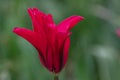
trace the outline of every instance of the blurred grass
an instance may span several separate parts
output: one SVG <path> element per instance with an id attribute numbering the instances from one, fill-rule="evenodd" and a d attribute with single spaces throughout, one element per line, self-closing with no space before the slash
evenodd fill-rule
<path id="1" fill-rule="evenodd" d="M 49 1 L 43 0 L 31 0 L 33 1 L 25 0 L 0 0 L 0 80 L 50 80 L 52 79 L 52 75 L 40 64 L 37 52 L 28 42 L 12 33 L 12 29 L 16 26 L 22 27 L 26 27 L 30 29 L 32 28 L 30 19 L 27 13 L 27 8 L 32 7 L 37 7 L 41 10 L 47 13 L 52 13 L 54 17 L 54 19 L 57 24 L 62 20 L 67 17 L 73 15 L 80 15 L 85 17 L 85 20 L 79 23 L 72 31 L 73 33 L 71 37 L 71 45 L 68 62 L 65 68 L 61 73 L 60 76 L 60 80 L 120 80 L 120 40 L 116 34 L 115 31 L 119 27 L 120 23 L 119 24 L 120 18 L 120 9 L 119 11 L 120 5 L 120 1 L 118 0 L 64 0 L 47 0 Z"/>

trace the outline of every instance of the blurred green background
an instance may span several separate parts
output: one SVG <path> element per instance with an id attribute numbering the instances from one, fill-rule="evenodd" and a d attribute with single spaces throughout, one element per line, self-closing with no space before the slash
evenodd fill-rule
<path id="1" fill-rule="evenodd" d="M 71 46 L 69 55 L 69 59 L 64 69 L 60 74 L 60 80 L 120 80 L 120 39 L 116 34 L 115 30 L 120 27 L 120 0 L 0 0 L 0 80 L 51 80 L 53 79 L 53 75 L 52 75 L 40 64 L 37 51 L 33 47 L 32 45 L 22 38 L 16 35 L 12 32 L 12 29 L 17 26 L 32 29 L 31 21 L 29 15 L 28 17 L 27 8 L 32 7 L 38 7 L 38 8 L 46 13 L 50 13 L 53 14 L 54 19 L 57 25 L 61 20 L 62 20 L 72 15 L 80 15 L 86 18 L 82 21 L 72 30 L 73 33 L 71 37 Z"/>

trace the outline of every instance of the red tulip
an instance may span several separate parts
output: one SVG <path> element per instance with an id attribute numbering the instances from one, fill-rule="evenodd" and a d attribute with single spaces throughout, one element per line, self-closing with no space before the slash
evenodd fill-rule
<path id="1" fill-rule="evenodd" d="M 68 57 L 68 53 L 70 45 L 70 36 L 71 32 L 69 32 L 79 21 L 83 20 L 83 17 L 74 15 L 62 21 L 60 24 L 56 25 L 53 20 L 51 14 L 46 14 L 40 11 L 36 8 L 30 8 L 29 7 L 28 12 L 32 20 L 33 28 L 33 30 L 31 30 L 24 28 L 15 28 L 14 27 L 13 32 L 22 37 L 31 43 L 37 50 L 38 51 L 40 60 L 43 65 L 50 71 L 54 73 L 58 73 L 62 70 L 66 63 Z"/>

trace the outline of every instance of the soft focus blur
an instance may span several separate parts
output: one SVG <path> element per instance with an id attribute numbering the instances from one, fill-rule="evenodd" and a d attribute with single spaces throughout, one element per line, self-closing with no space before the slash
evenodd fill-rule
<path id="1" fill-rule="evenodd" d="M 32 45 L 22 38 L 16 35 L 11 31 L 15 27 L 25 27 L 31 29 L 32 29 L 32 26 L 30 18 L 27 12 L 27 8 L 32 7 L 37 7 L 44 12 L 53 14 L 54 19 L 56 23 L 57 24 L 64 19 L 72 15 L 80 15 L 86 18 L 82 21 L 76 26 L 72 29 L 71 44 L 68 62 L 67 63 L 65 67 L 60 74 L 60 80 L 120 80 L 120 39 L 116 34 L 116 29 L 120 27 L 120 0 L 0 0 L 0 80 L 51 80 L 53 79 L 53 75 L 48 72 L 40 63 L 38 56 L 38 54 L 34 47 Z"/>

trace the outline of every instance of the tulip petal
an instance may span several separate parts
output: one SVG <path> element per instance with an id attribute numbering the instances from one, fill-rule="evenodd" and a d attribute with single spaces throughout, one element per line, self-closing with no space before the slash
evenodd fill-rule
<path id="1" fill-rule="evenodd" d="M 62 69 L 64 67 L 68 59 L 68 55 L 70 46 L 70 38 L 68 37 L 65 42 L 64 46 L 63 55 L 63 62 Z"/>
<path id="2" fill-rule="evenodd" d="M 31 8 L 30 9 L 29 7 L 28 12 L 31 18 L 33 26 L 34 31 L 38 32 L 39 28 L 39 24 L 37 22 L 39 21 L 36 21 L 35 17 L 34 13 L 35 14 Z"/>
<path id="3" fill-rule="evenodd" d="M 58 41 L 59 43 L 58 44 L 62 45 L 60 46 L 59 47 L 58 53 L 57 51 L 55 58 L 54 56 L 55 60 L 53 61 L 55 61 L 54 63 L 55 69 L 56 74 L 57 73 L 61 71 L 65 65 L 67 61 L 68 57 L 68 53 L 70 45 L 70 39 L 71 38 L 67 37 L 63 39 Z M 60 39 L 60 38 L 59 37 L 59 39 Z"/>
<path id="4" fill-rule="evenodd" d="M 47 21 L 48 27 L 53 27 L 53 28 L 57 26 L 55 24 L 53 18 L 51 14 L 48 14 L 47 17 Z"/>
<path id="5" fill-rule="evenodd" d="M 25 28 L 16 28 L 18 27 L 14 28 L 13 32 L 20 36 L 24 38 L 34 45 L 35 47 L 37 43 L 34 41 L 35 37 L 35 33 L 32 31 Z"/>
<path id="6" fill-rule="evenodd" d="M 83 17 L 79 16 L 75 16 L 77 15 L 73 16 L 72 16 L 64 20 L 59 24 L 58 25 L 58 30 L 61 32 L 67 32 L 73 28 L 78 22 L 84 19 Z"/>
<path id="7" fill-rule="evenodd" d="M 47 69 L 52 72 L 53 72 L 53 54 L 52 50 L 50 46 L 47 46 L 46 55 L 46 59 Z"/>
<path id="8" fill-rule="evenodd" d="M 34 31 L 37 32 L 41 33 L 44 37 L 45 36 L 44 27 L 44 22 L 43 21 L 45 14 L 38 10 L 39 9 L 33 8 L 34 9 L 29 8 L 28 11 L 29 14 L 31 18 L 33 26 Z"/>
<path id="9" fill-rule="evenodd" d="M 56 50 L 54 55 L 55 55 L 54 59 L 54 63 L 56 71 L 57 72 L 59 72 L 62 68 L 63 62 L 63 58 L 64 50 L 63 52 L 64 48 L 64 45 L 66 40 L 69 36 L 68 37 L 67 33 L 58 32 L 57 36 L 56 34 L 56 39 L 55 43 L 56 43 L 54 46 L 55 50 Z"/>
<path id="10" fill-rule="evenodd" d="M 45 57 L 45 54 L 42 53 L 46 53 L 43 51 L 47 51 L 45 50 L 46 48 L 46 43 L 44 39 L 45 38 L 43 38 L 39 35 L 38 35 L 34 32 L 25 28 L 17 28 L 17 27 L 13 29 L 13 32 L 22 37 L 28 41 L 38 50 L 41 60 L 42 63 L 44 63 L 42 64 L 46 66 L 44 55 Z"/>

